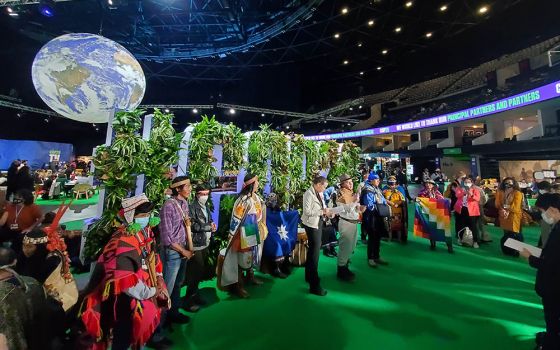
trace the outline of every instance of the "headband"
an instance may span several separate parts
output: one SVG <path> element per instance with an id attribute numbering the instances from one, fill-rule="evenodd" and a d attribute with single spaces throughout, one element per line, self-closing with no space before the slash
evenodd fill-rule
<path id="1" fill-rule="evenodd" d="M 35 238 L 28 237 L 27 234 L 25 237 L 24 235 L 23 242 L 25 244 L 31 244 L 35 245 L 42 244 L 46 244 L 48 241 L 48 237 L 46 236 Z"/>
<path id="2" fill-rule="evenodd" d="M 255 175 L 254 177 L 249 180 L 245 182 L 244 181 L 243 188 L 244 188 L 252 184 L 257 180 L 257 176 Z"/>
<path id="3" fill-rule="evenodd" d="M 176 188 L 180 186 L 188 184 L 190 185 L 190 179 L 187 179 L 171 184 L 170 188 Z"/>

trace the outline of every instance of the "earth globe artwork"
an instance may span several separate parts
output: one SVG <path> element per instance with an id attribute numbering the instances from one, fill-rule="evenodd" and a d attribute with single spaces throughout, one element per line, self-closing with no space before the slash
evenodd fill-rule
<path id="1" fill-rule="evenodd" d="M 106 123 L 115 111 L 124 110 L 132 110 L 140 104 L 145 93 L 146 81 L 142 68 L 132 54 L 119 44 L 102 36 L 86 33 L 73 33 L 60 36 L 47 43 L 37 54 L 32 65 L 32 79 L 36 90 L 44 102 L 58 114 L 77 121 L 93 123 Z"/>

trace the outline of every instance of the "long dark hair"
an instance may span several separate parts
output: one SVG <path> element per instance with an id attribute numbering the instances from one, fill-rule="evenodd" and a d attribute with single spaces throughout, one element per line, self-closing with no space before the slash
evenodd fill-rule
<path id="1" fill-rule="evenodd" d="M 242 188 L 237 198 L 238 198 L 251 194 L 253 191 L 253 183 Z M 254 175 L 249 173 L 248 172 L 244 178 L 244 183 L 250 180 L 256 176 Z"/>
<path id="2" fill-rule="evenodd" d="M 33 204 L 34 200 L 34 196 L 32 192 L 30 190 L 26 189 L 20 189 L 17 193 L 17 195 L 21 197 L 23 200 L 23 204 L 27 206 Z"/>
<path id="3" fill-rule="evenodd" d="M 505 177 L 500 184 L 499 189 L 503 191 L 507 190 L 506 189 L 505 185 L 506 181 L 511 180 L 513 183 L 513 189 L 517 191 L 519 191 L 520 190 L 518 182 L 512 177 Z"/>

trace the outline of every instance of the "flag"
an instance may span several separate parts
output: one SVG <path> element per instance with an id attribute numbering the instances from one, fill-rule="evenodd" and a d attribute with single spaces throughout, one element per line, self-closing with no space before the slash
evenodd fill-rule
<path id="1" fill-rule="evenodd" d="M 451 223 L 449 205 L 449 199 L 417 198 L 415 208 L 414 231 L 415 236 L 426 238 L 437 241 L 447 241 L 451 239 Z"/>
<path id="2" fill-rule="evenodd" d="M 266 222 L 269 233 L 264 242 L 263 251 L 264 256 L 272 258 L 276 258 L 289 255 L 294 249 L 297 238 L 298 225 L 300 218 L 297 210 L 287 211 L 275 211 L 267 210 L 266 217 Z"/>

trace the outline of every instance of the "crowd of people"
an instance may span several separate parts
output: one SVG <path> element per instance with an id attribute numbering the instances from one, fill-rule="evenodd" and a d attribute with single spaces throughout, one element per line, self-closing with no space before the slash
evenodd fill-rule
<path id="1" fill-rule="evenodd" d="M 171 194 L 156 217 L 153 204 L 143 195 L 123 199 L 117 228 L 100 254 L 87 286 L 79 294 L 69 268 L 69 261 L 58 223 L 66 207 L 62 206 L 58 213 L 43 214 L 33 202 L 33 193 L 27 189 L 20 189 L 4 210 L 0 220 L 2 242 L 10 244 L 0 247 L 0 297 L 11 302 L 0 304 L 0 333 L 6 335 L 9 349 L 57 349 L 72 334 L 77 335 L 71 344 L 82 349 L 139 349 L 146 345 L 163 350 L 173 345 L 167 334 L 174 326 L 188 323 L 191 319 L 181 311 L 197 312 L 207 303 L 199 292 L 199 285 L 207 272 L 206 259 L 212 236 L 217 230 L 208 205 L 210 187 L 197 183 L 194 189 L 189 177 L 179 176 L 172 179 Z M 342 174 L 330 188 L 326 177 L 317 176 L 303 197 L 301 220 L 308 242 L 305 277 L 310 293 L 319 296 L 327 295 L 319 274 L 319 258 L 326 241 L 331 253 L 332 242 L 323 233 L 329 225 L 338 232 L 338 253 L 333 249 L 337 262 L 336 277 L 345 283 L 357 279 L 350 265 L 359 237 L 359 223 L 367 249 L 367 266 L 378 268 L 389 264 L 380 251 L 382 238 L 407 243 L 408 204 L 413 202 L 405 181 L 399 182 L 399 174 L 388 177 L 385 187 L 377 173 L 364 171 L 361 183 L 357 187 L 350 175 Z M 504 244 L 508 238 L 523 241 L 522 224 L 522 195 L 514 178 L 505 178 L 501 183 L 495 197 L 499 225 L 504 231 L 501 243 L 504 254 L 524 256 L 537 270 L 537 292 L 543 299 L 547 331 L 542 337 L 543 350 L 558 349 L 560 307 L 554 297 L 560 290 L 558 278 L 560 195 L 550 193 L 551 184 L 542 186 L 535 206 L 542 229 L 541 244 L 543 252 L 539 257 L 512 249 Z M 264 202 L 258 194 L 259 178 L 248 173 L 233 208 L 226 248 L 220 253 L 217 270 L 217 288 L 241 298 L 249 298 L 248 284 L 257 286 L 264 283 L 254 275 L 263 260 L 263 243 L 269 233 L 266 223 L 267 210 L 279 210 L 273 194 Z M 424 179 L 424 187 L 416 199 L 443 200 L 455 216 L 457 244 L 477 248 L 489 239 L 484 230 L 484 206 L 487 196 L 474 177 L 459 172 L 442 195 L 431 176 Z M 290 271 L 284 270 L 285 260 L 281 256 L 270 273 L 285 279 Z M 454 253 L 453 237 L 446 237 L 448 252 Z M 430 249 L 435 250 L 437 241 L 430 238 Z M 38 297 L 41 286 L 46 290 L 45 296 Z M 182 298 L 180 291 L 185 284 L 186 292 Z"/>

